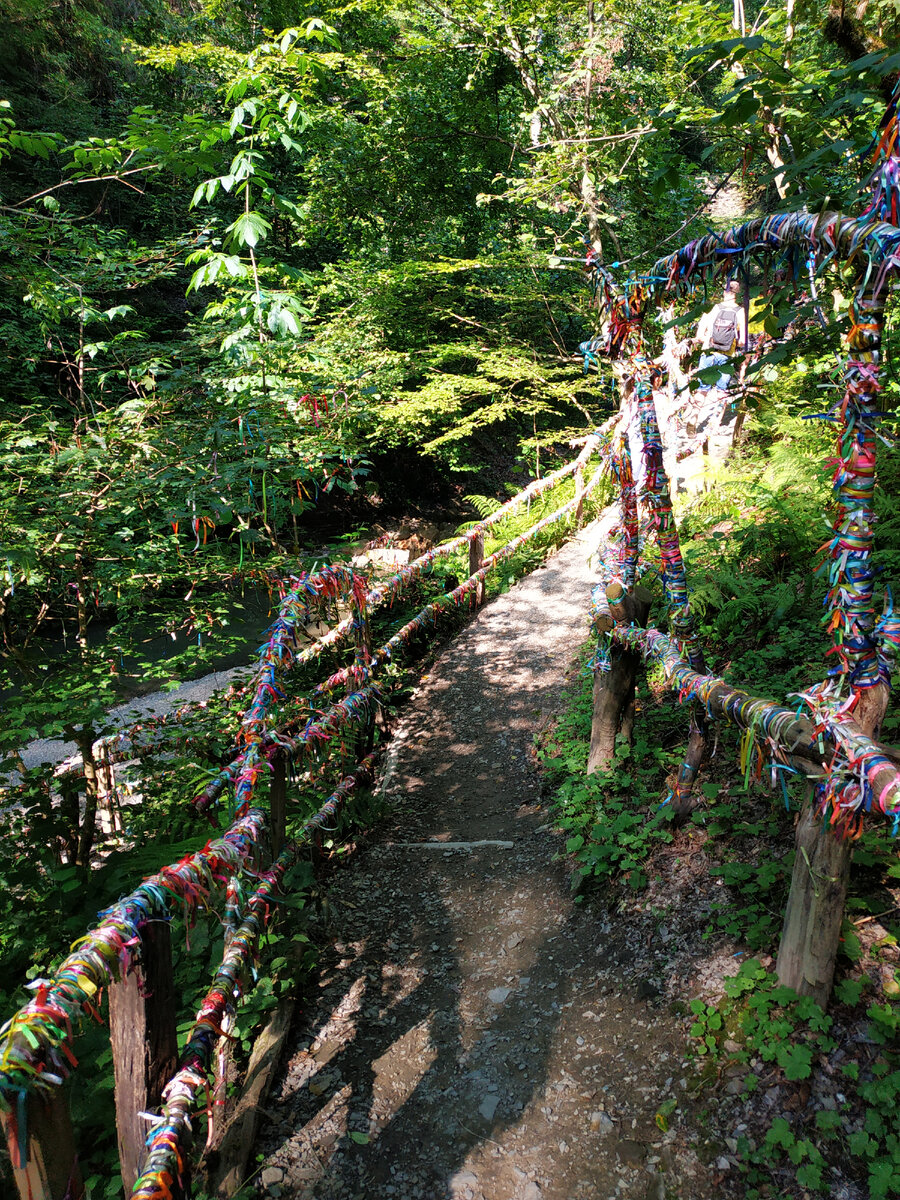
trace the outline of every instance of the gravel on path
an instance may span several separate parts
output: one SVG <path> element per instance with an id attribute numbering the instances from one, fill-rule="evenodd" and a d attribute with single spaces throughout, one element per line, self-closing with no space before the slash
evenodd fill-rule
<path id="1" fill-rule="evenodd" d="M 651 984 L 635 978 L 631 944 L 617 936 L 616 917 L 575 901 L 558 836 L 550 830 L 530 752 L 535 734 L 557 709 L 568 670 L 588 631 L 589 557 L 597 533 L 592 527 L 504 595 L 485 607 L 423 677 L 389 751 L 382 787 L 392 809 L 382 829 L 333 878 L 328 899 L 332 936 L 293 1032 L 291 1048 L 269 1104 L 259 1148 L 265 1156 L 255 1181 L 260 1195 L 311 1200 L 344 1200 L 395 1196 L 410 1200 L 686 1200 L 724 1195 L 677 1126 L 665 1132 L 656 1115 L 667 1098 L 685 1102 L 684 1027 Z M 446 843 L 441 852 L 415 843 Z"/>

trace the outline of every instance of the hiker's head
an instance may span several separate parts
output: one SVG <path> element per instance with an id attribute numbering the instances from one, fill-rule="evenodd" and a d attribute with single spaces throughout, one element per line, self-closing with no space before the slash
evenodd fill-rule
<path id="1" fill-rule="evenodd" d="M 731 280 L 726 283 L 724 290 L 723 297 L 726 301 L 732 301 L 737 302 L 740 298 L 740 283 L 736 280 Z"/>

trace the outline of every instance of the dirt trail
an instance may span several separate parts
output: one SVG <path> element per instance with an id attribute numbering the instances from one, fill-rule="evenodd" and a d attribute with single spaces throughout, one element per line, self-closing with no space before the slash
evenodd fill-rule
<path id="1" fill-rule="evenodd" d="M 439 658 L 407 710 L 391 751 L 384 786 L 393 811 L 376 836 L 334 880 L 330 894 L 334 941 L 294 1033 L 293 1048 L 272 1097 L 261 1147 L 267 1157 L 257 1178 L 260 1195 L 325 1199 L 403 1196 L 405 1200 L 658 1200 L 723 1194 L 677 1131 L 661 1132 L 655 1118 L 661 1103 L 674 1094 L 684 1100 L 684 1026 L 647 978 L 635 978 L 635 951 L 603 912 L 574 904 L 558 836 L 549 829 L 529 751 L 535 732 L 558 705 L 567 670 L 587 631 L 591 529 L 482 612 Z"/>

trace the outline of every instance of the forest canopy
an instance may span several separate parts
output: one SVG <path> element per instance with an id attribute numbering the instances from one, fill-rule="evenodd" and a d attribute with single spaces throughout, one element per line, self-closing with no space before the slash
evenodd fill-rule
<path id="1" fill-rule="evenodd" d="M 40 688 L 45 643 L 72 638 L 82 658 L 81 685 L 102 713 L 120 668 L 147 626 L 193 635 L 220 627 L 222 581 L 314 549 L 324 536 L 401 507 L 433 509 L 469 493 L 502 492 L 611 410 L 609 374 L 582 376 L 577 346 L 596 331 L 584 253 L 634 272 L 708 227 L 710 204 L 724 187 L 739 187 L 747 212 L 798 206 L 853 208 L 867 172 L 862 160 L 900 61 L 892 52 L 898 18 L 888 2 L 848 10 L 806 3 L 725 8 L 703 3 L 549 4 L 300 5 L 121 5 L 79 1 L 65 9 L 6 5 L 0 138 L 2 231 L 0 405 L 5 468 L 0 485 L 0 653 L 9 685 Z M 99 658 L 91 647 L 90 627 L 104 630 Z M 203 637 L 189 654 L 202 662 Z"/>

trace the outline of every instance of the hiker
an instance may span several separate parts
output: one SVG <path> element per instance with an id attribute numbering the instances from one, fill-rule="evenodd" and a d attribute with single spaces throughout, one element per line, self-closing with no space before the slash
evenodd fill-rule
<path id="1" fill-rule="evenodd" d="M 702 317 L 699 323 L 695 340 L 701 346 L 701 355 L 698 370 L 725 364 L 737 346 L 744 347 L 746 339 L 745 315 L 740 302 L 740 289 L 737 281 L 731 280 L 726 284 L 722 301 Z M 727 392 L 731 381 L 731 372 L 722 372 L 714 385 L 700 380 L 699 391 L 706 394 L 714 387 L 717 391 Z"/>
<path id="2" fill-rule="evenodd" d="M 674 472 L 676 491 L 694 491 L 702 482 L 707 465 L 724 461 L 732 446 L 740 399 L 739 393 L 729 396 L 733 372 L 724 368 L 713 383 L 700 379 L 695 392 L 677 410 L 672 432 L 672 453 L 677 463 L 686 463 Z M 746 316 L 741 304 L 739 284 L 730 280 L 725 287 L 723 299 L 701 318 L 692 344 L 701 348 L 698 372 L 711 367 L 723 367 L 737 348 L 743 349 L 746 343 Z M 686 460 L 697 458 L 691 467 Z"/>

